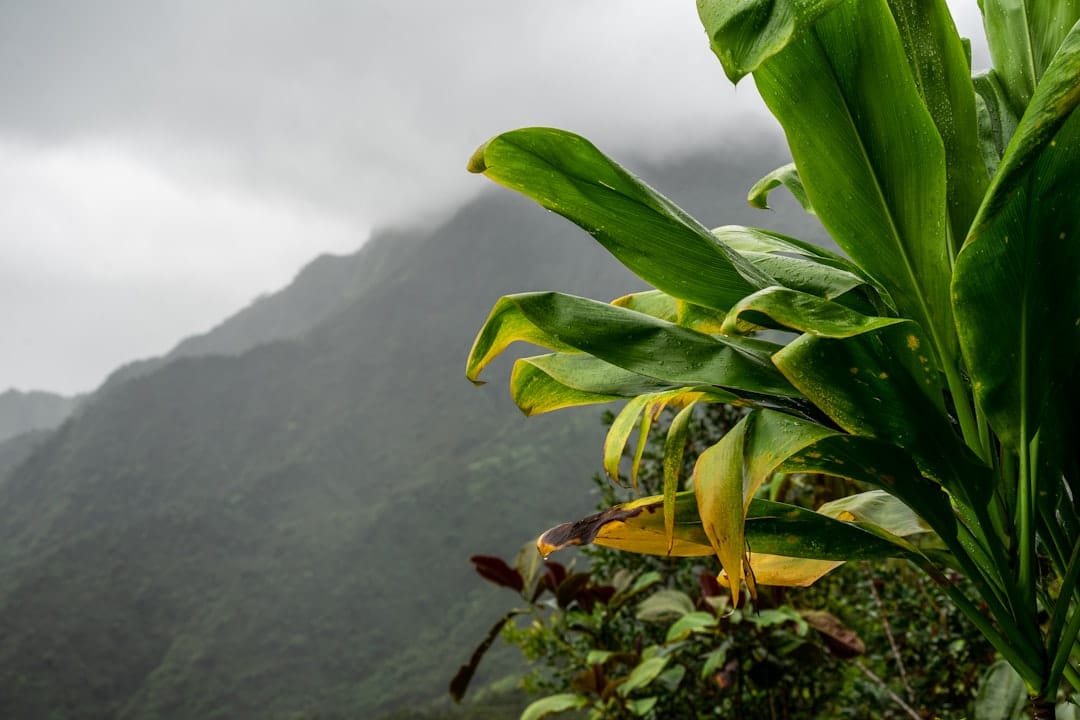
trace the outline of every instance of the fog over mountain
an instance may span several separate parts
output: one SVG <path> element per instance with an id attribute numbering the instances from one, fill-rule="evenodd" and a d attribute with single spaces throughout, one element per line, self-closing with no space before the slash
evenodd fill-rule
<path id="1" fill-rule="evenodd" d="M 540 4 L 476 0 L 464 3 L 252 0 L 171 2 L 160 0 L 13 0 L 0 4 L 0 233 L 0 307 L 8 308 L 5 352 L 0 354 L 0 388 L 47 389 L 67 394 L 92 389 L 115 367 L 134 357 L 161 354 L 182 337 L 208 328 L 256 296 L 284 286 L 300 266 L 322 252 L 351 253 L 378 227 L 433 224 L 486 184 L 462 170 L 474 147 L 496 132 L 523 125 L 555 125 L 581 132 L 615 154 L 658 160 L 740 145 L 750 136 L 779 137 L 748 80 L 733 89 L 711 57 L 692 3 L 648 0 L 561 0 Z M 977 27 L 975 3 L 960 14 L 967 27 Z"/>

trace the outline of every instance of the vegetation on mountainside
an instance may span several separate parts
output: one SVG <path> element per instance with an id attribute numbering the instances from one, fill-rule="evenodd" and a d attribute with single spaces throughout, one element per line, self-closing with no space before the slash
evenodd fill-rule
<path id="1" fill-rule="evenodd" d="M 588 501 L 588 488 L 567 481 L 565 494 L 549 493 L 539 482 L 553 473 L 569 478 L 596 458 L 602 430 L 592 410 L 573 418 L 552 417 L 540 429 L 523 420 L 506 399 L 472 392 L 456 370 L 464 337 L 500 291 L 558 283 L 569 292 L 615 292 L 632 278 L 600 251 L 581 256 L 572 228 L 516 198 L 487 195 L 468 205 L 454 218 L 405 238 L 387 235 L 351 258 L 321 260 L 289 289 L 211 332 L 200 352 L 236 352 L 234 357 L 175 357 L 151 372 L 112 381 L 70 423 L 48 437 L 0 483 L 0 674 L 0 718 L 209 718 L 376 717 L 399 707 L 441 697 L 460 652 L 482 634 L 499 603 L 472 573 L 466 557 L 521 545 L 526 517 L 554 523 Z M 710 187 L 736 185 L 729 171 L 701 158 L 655 170 L 657 176 L 688 190 L 679 196 L 704 212 L 715 203 Z M 301 315 L 281 308 L 296 303 L 314 314 L 308 327 L 289 326 L 289 337 L 272 343 L 270 318 Z M 742 172 L 762 170 L 780 158 L 748 149 Z M 369 262 L 380 270 L 376 283 L 363 280 Z M 502 285 L 481 287 L 477 273 Z M 518 482 L 533 484 L 536 493 L 521 493 Z"/>
<path id="2" fill-rule="evenodd" d="M 669 463 L 661 493 L 549 531 L 538 542 L 544 553 L 588 541 L 658 555 L 717 556 L 735 605 L 762 585 L 808 585 L 847 561 L 903 558 L 927 574 L 1023 679 L 1035 718 L 1052 718 L 1056 701 L 1080 689 L 1080 510 L 1080 462 L 1075 452 L 1080 313 L 1080 0 L 986 0 L 981 3 L 994 68 L 972 79 L 969 52 L 942 0 L 823 0 L 812 2 L 699 0 L 698 8 L 714 51 L 732 82 L 749 74 L 784 130 L 794 160 L 751 188 L 750 204 L 765 207 L 770 191 L 783 184 L 820 220 L 843 254 L 827 252 L 782 234 L 733 225 L 710 230 L 602 154 L 583 137 L 538 127 L 501 134 L 477 149 L 469 167 L 576 222 L 654 289 L 607 304 L 554 292 L 509 295 L 498 301 L 476 339 L 466 367 L 471 380 L 513 341 L 525 340 L 553 352 L 517 361 L 510 386 L 515 402 L 528 414 L 629 398 L 607 439 L 608 471 L 613 477 L 630 429 L 670 405 L 685 419 L 698 403 L 725 403 L 752 409 L 744 419 L 697 460 L 690 489 L 683 490 L 677 461 Z M 816 471 L 875 487 L 815 512 L 758 495 L 774 475 Z M 668 456 L 683 454 L 685 421 L 677 418 L 668 434 Z"/>

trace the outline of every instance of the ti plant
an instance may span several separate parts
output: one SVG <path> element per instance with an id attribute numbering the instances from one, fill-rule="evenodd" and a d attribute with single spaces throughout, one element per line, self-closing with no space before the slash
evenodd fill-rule
<path id="1" fill-rule="evenodd" d="M 644 429 L 664 406 L 681 409 L 669 432 L 663 492 L 551 530 L 538 541 L 543 552 L 589 541 L 645 553 L 716 556 L 735 598 L 759 584 L 807 585 L 844 561 L 904 557 L 935 579 L 1024 680 L 1035 717 L 1049 717 L 1063 683 L 1080 689 L 1080 468 L 1074 375 L 1080 346 L 1080 112 L 1080 0 L 984 0 L 981 5 L 993 68 L 972 78 L 969 45 L 959 37 L 944 0 L 698 0 L 698 10 L 713 50 L 733 83 L 748 74 L 785 132 L 793 160 L 751 188 L 749 203 L 765 208 L 770 191 L 783 185 L 821 222 L 842 252 L 836 253 L 767 230 L 730 226 L 709 230 L 577 135 L 555 129 L 529 128 L 498 135 L 475 152 L 468 169 L 524 194 L 582 227 L 653 289 L 605 303 L 556 293 L 528 293 L 501 297 L 477 337 L 466 366 L 470 380 L 513 341 L 527 341 L 553 352 L 515 362 L 511 394 L 526 414 L 628 399 L 605 444 L 606 465 L 612 476 L 637 418 Z M 816 472 L 857 480 L 878 489 L 817 513 L 757 498 L 757 489 L 776 474 Z M 743 420 L 697 460 L 687 491 L 680 491 L 679 464 L 688 416 L 697 403 L 726 403 L 751 409 Z M 948 580 L 950 570 L 966 575 L 978 595 L 971 597 Z"/>

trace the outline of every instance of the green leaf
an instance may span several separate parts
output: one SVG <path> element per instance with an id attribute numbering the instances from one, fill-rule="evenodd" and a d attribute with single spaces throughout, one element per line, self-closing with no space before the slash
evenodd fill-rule
<path id="1" fill-rule="evenodd" d="M 635 616 L 638 620 L 649 621 L 658 621 L 667 620 L 673 617 L 679 618 L 694 611 L 694 605 L 692 599 L 685 593 L 679 590 L 671 589 L 662 589 L 651 595 L 639 604 Z"/>
<path id="2" fill-rule="evenodd" d="M 625 697 L 634 691 L 647 686 L 663 671 L 670 659 L 666 656 L 657 656 L 645 660 L 635 667 L 625 681 L 618 686 L 617 691 L 619 695 Z"/>
<path id="3" fill-rule="evenodd" d="M 695 633 L 715 628 L 718 622 L 716 616 L 710 613 L 697 611 L 689 613 L 678 620 L 668 629 L 665 639 L 668 643 L 681 641 Z"/>
<path id="4" fill-rule="evenodd" d="M 931 532 L 931 527 L 910 508 L 895 497 L 882 490 L 873 490 L 848 496 L 823 504 L 817 511 L 836 519 L 850 515 L 854 520 L 875 525 L 896 536 L 905 537 Z"/>
<path id="5" fill-rule="evenodd" d="M 1014 112 L 996 73 L 992 70 L 976 76 L 973 81 L 977 94 L 976 103 L 979 126 L 979 140 L 985 166 L 989 176 L 994 176 L 1007 147 L 1016 130 L 1018 119 Z"/>
<path id="6" fill-rule="evenodd" d="M 916 84 L 944 143 L 946 166 L 948 208 L 954 252 L 963 241 L 980 204 L 988 181 L 979 141 L 975 94 L 970 72 L 970 63 L 944 0 L 888 0 L 896 22 Z"/>
<path id="7" fill-rule="evenodd" d="M 762 209 L 770 209 L 768 205 L 768 197 L 771 191 L 782 186 L 788 189 L 791 194 L 809 214 L 815 214 L 799 175 L 794 163 L 790 163 L 776 169 L 766 175 L 753 185 L 748 193 L 748 202 L 751 207 Z"/>
<path id="8" fill-rule="evenodd" d="M 943 391 L 940 376 L 926 348 L 927 344 L 916 324 L 907 322 L 840 339 L 803 335 L 775 355 L 774 362 L 795 386 L 801 389 L 830 418 L 849 433 L 876 438 L 905 449 L 915 461 L 922 473 L 940 483 L 969 507 L 983 507 L 992 487 L 989 472 L 958 436 L 943 406 Z"/>
<path id="9" fill-rule="evenodd" d="M 949 258 L 947 235 L 945 148 L 908 66 L 898 29 L 884 0 L 847 0 L 817 21 L 814 26 L 758 68 L 754 76 L 759 91 L 783 127 L 806 192 L 823 225 L 842 249 L 889 294 L 901 315 L 912 318 L 930 333 L 934 348 L 948 362 L 956 356 L 955 333 L 948 300 Z"/>
<path id="10" fill-rule="evenodd" d="M 590 703 L 586 697 L 569 693 L 565 693 L 545 697 L 530 704 L 522 713 L 519 720 L 539 720 L 556 714 L 584 708 Z"/>
<path id="11" fill-rule="evenodd" d="M 974 705 L 975 720 L 1021 720 L 1027 716 L 1025 709 L 1028 700 L 1028 696 L 1024 681 L 1006 661 L 1000 660 L 992 665 L 981 679 Z"/>
<path id="12" fill-rule="evenodd" d="M 667 406 L 685 407 L 699 401 L 739 404 L 738 397 L 707 387 L 686 387 L 640 395 L 630 400 L 613 420 L 606 437 L 603 454 L 603 466 L 609 477 L 618 482 L 620 476 L 619 469 L 628 439 L 634 427 L 640 422 L 639 438 L 631 463 L 631 484 L 636 487 L 638 470 L 646 445 L 652 423 Z"/>
<path id="13" fill-rule="evenodd" d="M 982 0 L 981 5 L 993 67 L 1009 99 L 1013 114 L 1018 117 L 1022 115 L 1035 92 L 1037 86 L 1069 31 L 1080 16 L 1080 3 L 1076 0 Z"/>
<path id="14" fill-rule="evenodd" d="M 633 714 L 640 717 L 647 715 L 656 705 L 659 698 L 655 696 L 645 698 L 632 700 L 628 702 L 628 707 Z"/>
<path id="15" fill-rule="evenodd" d="M 515 362 L 510 381 L 511 396 L 518 407 L 528 416 L 545 413 L 568 407 L 609 402 L 655 391 L 666 386 L 663 382 L 622 369 L 588 355 L 564 353 L 556 353 L 520 359 Z"/>
<path id="16" fill-rule="evenodd" d="M 793 397 L 798 395 L 776 370 L 769 359 L 775 346 L 758 341 L 713 337 L 634 311 L 578 297 L 548 292 L 504 296 L 499 300 L 476 338 L 467 363 L 467 377 L 475 382 L 484 367 L 514 341 L 526 341 L 552 350 L 584 352 L 632 373 L 679 385 L 714 385 L 736 391 Z"/>
<path id="17" fill-rule="evenodd" d="M 671 422 L 665 442 L 663 461 L 663 487 L 665 532 L 667 536 L 670 549 L 674 542 L 675 506 L 675 497 L 679 489 L 679 483 L 685 449 L 689 434 L 689 424 L 693 415 L 694 403 L 688 403 L 675 417 Z"/>
<path id="18" fill-rule="evenodd" d="M 722 328 L 723 332 L 731 334 L 751 331 L 758 326 L 778 328 L 807 333 L 818 337 L 845 338 L 905 322 L 901 319 L 867 316 L 834 302 L 806 293 L 779 287 L 772 287 L 757 292 L 743 299 L 732 308 L 727 315 Z"/>
<path id="19" fill-rule="evenodd" d="M 582 227 L 633 272 L 654 287 L 680 299 L 722 310 L 745 294 L 771 283 L 748 263 L 718 242 L 706 228 L 602 153 L 587 140 L 570 132 L 547 128 L 526 128 L 498 135 L 479 148 L 470 161 L 469 169 L 523 194 Z"/>
<path id="20" fill-rule="evenodd" d="M 586 657 L 586 664 L 591 666 L 594 665 L 602 665 L 615 654 L 613 651 L 601 650 L 590 650 Z"/>
<path id="21" fill-rule="evenodd" d="M 610 304 L 639 312 L 674 323 L 678 321 L 678 299 L 658 290 L 650 290 L 629 294 L 612 300 Z"/>
<path id="22" fill-rule="evenodd" d="M 1070 376 L 1080 344 L 1080 237 L 1080 115 L 1075 109 L 1080 100 L 1080 26 L 1074 27 L 1038 87 L 1018 127 L 957 262 L 953 282 L 953 299 L 964 356 L 971 374 L 974 394 L 996 433 L 1013 448 L 1035 436 L 1056 379 Z"/>
<path id="23" fill-rule="evenodd" d="M 694 490 L 704 531 L 721 564 L 731 581 L 733 600 L 736 605 L 742 579 L 746 577 L 752 597 L 756 594 L 752 575 L 744 574 L 744 475 L 743 462 L 747 430 L 756 416 L 752 413 L 727 432 L 721 440 L 701 454 L 696 462 L 693 477 Z"/>
<path id="24" fill-rule="evenodd" d="M 710 45 L 720 61 L 728 78 L 734 83 L 753 71 L 763 62 L 783 49 L 801 31 L 813 23 L 815 19 L 837 4 L 838 0 L 698 0 L 698 12 L 710 40 Z"/>

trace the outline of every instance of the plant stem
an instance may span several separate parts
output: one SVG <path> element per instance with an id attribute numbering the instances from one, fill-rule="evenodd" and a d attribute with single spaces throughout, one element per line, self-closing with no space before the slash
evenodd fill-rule
<path id="1" fill-rule="evenodd" d="M 864 571 L 867 576 L 869 588 L 878 610 L 882 625 L 898 670 L 902 684 L 905 689 L 909 701 L 915 702 L 914 693 L 908 680 L 904 664 L 894 638 L 885 608 L 876 589 L 874 576 L 867 561 L 864 565 Z"/>
<path id="2" fill-rule="evenodd" d="M 890 698 L 895 703 L 910 717 L 916 720 L 922 720 L 922 716 L 920 715 L 890 688 L 886 683 L 864 664 L 859 660 L 855 660 L 853 664 L 861 671 L 873 682 L 881 688 Z"/>
<path id="3" fill-rule="evenodd" d="M 989 448 L 983 446 L 980 429 L 977 424 L 969 402 L 967 388 L 960 375 L 954 359 L 944 359 L 943 364 L 947 383 L 957 415 L 965 442 L 987 466 L 992 466 L 992 461 L 989 456 Z"/>
<path id="4" fill-rule="evenodd" d="M 996 626 L 976 608 L 961 590 L 951 583 L 947 582 L 942 587 L 960 611 L 969 619 L 1000 654 L 1020 675 L 1029 688 L 1041 689 L 1043 682 L 1043 672 L 1044 662 L 1039 652 L 1029 646 L 1024 637 L 1018 634 L 1017 629 L 1006 622 L 1002 622 L 1002 628 L 1008 637 L 1003 636 Z M 1035 653 L 1035 657 L 1030 657 L 1030 653 Z"/>
<path id="5" fill-rule="evenodd" d="M 1026 413 L 1022 411 L 1020 426 L 1019 460 L 1018 515 L 1017 531 L 1019 536 L 1019 568 L 1018 585 L 1024 599 L 1024 608 L 1016 608 L 1016 612 L 1025 612 L 1029 607 L 1031 612 L 1035 611 L 1034 595 L 1035 579 L 1035 530 L 1034 515 L 1035 493 L 1031 462 Z"/>

